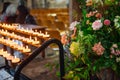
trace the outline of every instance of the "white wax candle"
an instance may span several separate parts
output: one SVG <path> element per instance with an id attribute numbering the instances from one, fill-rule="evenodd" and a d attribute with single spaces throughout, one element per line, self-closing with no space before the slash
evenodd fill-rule
<path id="1" fill-rule="evenodd" d="M 28 49 L 28 46 L 26 46 L 26 49 Z"/>
<path id="2" fill-rule="evenodd" d="M 49 34 L 47 33 L 47 31 L 45 35 Z"/>
<path id="3" fill-rule="evenodd" d="M 45 35 L 40 31 L 41 32 L 37 35 L 42 36 Z"/>
<path id="4" fill-rule="evenodd" d="M 10 41 L 10 38 L 6 39 L 9 41 Z"/>
<path id="5" fill-rule="evenodd" d="M 5 32 L 8 32 L 6 29 Z"/>
<path id="6" fill-rule="evenodd" d="M 33 38 L 36 40 L 34 41 L 37 41 L 37 37 Z"/>
<path id="7" fill-rule="evenodd" d="M 11 54 L 10 56 L 6 57 L 7 60 L 12 60 L 14 58 Z"/>
<path id="8" fill-rule="evenodd" d="M 45 37 L 49 37 L 50 36 L 47 32 L 42 36 Z"/>
<path id="9" fill-rule="evenodd" d="M 29 39 L 31 40 L 32 38 L 30 35 Z"/>
<path id="10" fill-rule="evenodd" d="M 20 62 L 20 59 L 15 56 L 16 57 L 12 59 L 12 63 L 16 63 Z"/>

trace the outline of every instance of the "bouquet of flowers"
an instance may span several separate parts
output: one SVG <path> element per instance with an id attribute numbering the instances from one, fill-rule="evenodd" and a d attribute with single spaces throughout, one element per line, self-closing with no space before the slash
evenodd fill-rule
<path id="1" fill-rule="evenodd" d="M 82 17 L 79 22 L 75 21 L 71 23 L 70 27 L 70 31 L 71 35 L 66 35 L 62 36 L 62 40 L 61 40 L 64 45 L 65 46 L 69 47 L 70 53 L 70 57 L 68 58 L 66 58 L 66 66 L 67 64 L 66 70 L 67 72 L 65 78 L 69 80 L 78 80 L 82 79 L 84 80 L 88 80 L 90 79 L 90 75 L 95 75 L 103 69 L 109 68 L 113 70 L 117 76 L 120 76 L 120 34 L 120 1 L 118 0 L 78 0 L 79 3 L 80 1 L 80 8 L 82 11 Z"/>

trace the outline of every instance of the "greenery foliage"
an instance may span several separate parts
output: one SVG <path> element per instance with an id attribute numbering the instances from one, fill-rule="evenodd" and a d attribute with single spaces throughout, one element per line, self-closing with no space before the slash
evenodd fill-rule
<path id="1" fill-rule="evenodd" d="M 75 21 L 76 22 L 71 23 L 70 30 L 73 34 L 69 35 L 65 35 L 70 37 L 72 38 L 68 38 L 64 37 L 69 41 L 64 42 L 64 40 L 62 40 L 64 44 L 64 46 L 68 46 L 69 45 L 70 52 L 70 56 L 66 59 L 66 65 L 67 65 L 66 69 L 67 73 L 66 74 L 65 79 L 72 80 L 79 80 L 81 79 L 88 80 L 90 79 L 90 75 L 94 75 L 101 70 L 106 68 L 110 68 L 115 71 L 115 72 L 119 77 L 120 75 L 120 52 L 120 10 L 120 1 L 118 0 L 78 0 L 78 1 L 80 4 L 80 6 L 79 6 L 82 11 L 82 17 L 79 22 L 79 23 Z"/>

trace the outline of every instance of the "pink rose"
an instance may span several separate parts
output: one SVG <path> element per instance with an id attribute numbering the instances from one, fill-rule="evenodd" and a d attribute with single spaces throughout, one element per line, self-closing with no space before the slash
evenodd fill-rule
<path id="1" fill-rule="evenodd" d="M 111 53 L 112 54 L 117 56 L 120 55 L 120 50 L 118 50 L 118 45 L 117 44 L 113 44 L 111 48 L 110 47 Z"/>
<path id="2" fill-rule="evenodd" d="M 113 48 L 111 48 L 111 54 L 116 55 L 116 56 L 120 55 L 120 50 L 116 50 Z"/>
<path id="3" fill-rule="evenodd" d="M 76 21 L 75 21 L 71 23 L 69 28 L 71 31 L 75 29 L 73 28 L 78 24 L 80 23 Z"/>
<path id="4" fill-rule="evenodd" d="M 104 25 L 109 26 L 111 22 L 109 22 L 111 21 L 107 19 L 105 20 L 104 21 Z"/>
<path id="5" fill-rule="evenodd" d="M 101 44 L 101 42 L 97 43 L 93 46 L 95 47 L 92 47 L 93 52 L 94 52 L 99 56 L 103 55 L 105 49 L 104 48 Z"/>
<path id="6" fill-rule="evenodd" d="M 93 30 L 99 30 L 103 25 L 101 21 L 102 20 L 95 20 L 97 21 L 93 22 L 92 26 Z"/>

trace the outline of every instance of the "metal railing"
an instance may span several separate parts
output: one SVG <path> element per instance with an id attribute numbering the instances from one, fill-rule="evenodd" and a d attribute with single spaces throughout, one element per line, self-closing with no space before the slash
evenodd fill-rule
<path id="1" fill-rule="evenodd" d="M 42 44 L 42 46 L 41 46 L 35 50 L 34 50 L 32 54 L 27 58 L 18 66 L 16 71 L 15 72 L 14 76 L 14 80 L 20 80 L 20 74 L 22 70 L 26 65 L 27 67 L 27 63 L 28 64 L 39 54 L 46 48 L 51 44 L 54 43 L 58 45 L 59 49 L 59 55 L 60 69 L 60 80 L 65 80 L 63 78 L 65 74 L 64 63 L 64 51 L 62 43 L 58 40 L 56 39 L 51 39 L 47 41 Z"/>

